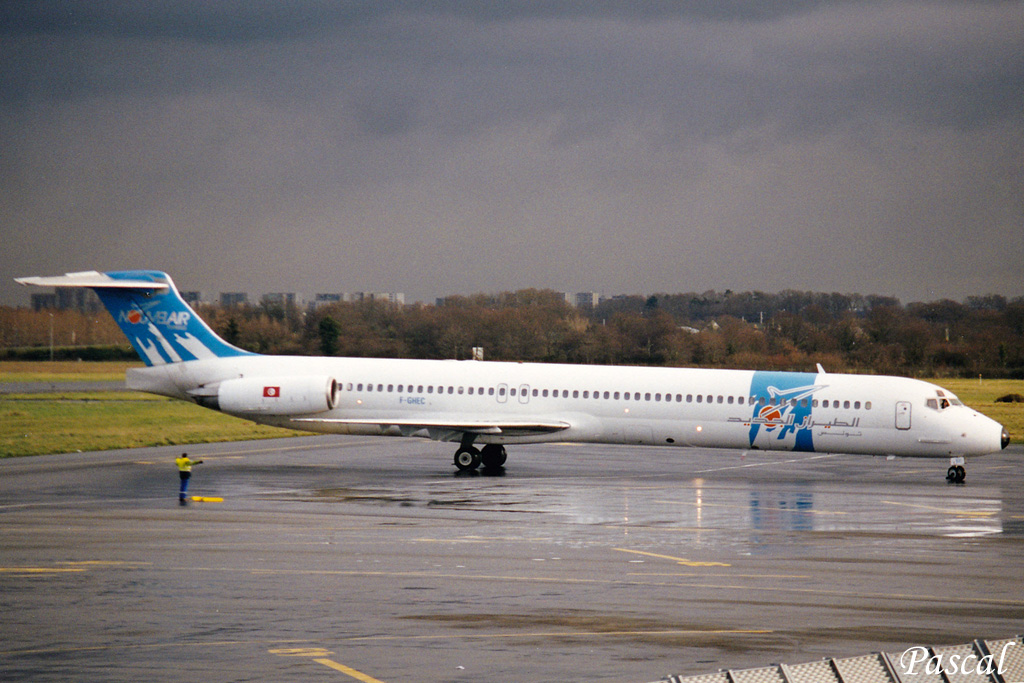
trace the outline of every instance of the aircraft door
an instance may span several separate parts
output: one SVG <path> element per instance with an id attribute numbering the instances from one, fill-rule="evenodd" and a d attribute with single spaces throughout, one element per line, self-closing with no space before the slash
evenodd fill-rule
<path id="1" fill-rule="evenodd" d="M 499 384 L 497 387 L 496 398 L 497 402 L 502 403 L 506 403 L 508 396 L 508 384 Z"/>
<path id="2" fill-rule="evenodd" d="M 519 387 L 519 402 L 526 405 L 529 401 L 530 395 L 530 385 L 524 384 Z"/>
<path id="3" fill-rule="evenodd" d="M 901 430 L 909 430 L 911 427 L 911 403 L 909 402 L 902 401 L 896 403 L 895 424 L 896 429 Z"/>

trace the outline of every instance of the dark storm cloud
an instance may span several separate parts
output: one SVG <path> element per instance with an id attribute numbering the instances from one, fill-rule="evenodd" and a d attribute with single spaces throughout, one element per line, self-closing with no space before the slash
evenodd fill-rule
<path id="1" fill-rule="evenodd" d="M 1024 81 L 1024 10 L 1018 2 L 649 2 L 409 2 L 328 2 L 0 3 L 0 144 L 0 206 L 8 249 L 0 262 L 10 276 L 83 268 L 156 267 L 169 269 L 184 287 L 211 289 L 404 289 L 417 296 L 529 286 L 616 291 L 797 288 L 891 293 L 906 298 L 1024 293 L 1020 264 L 1024 249 L 1022 85 Z M 4 280 L 0 297 L 25 299 Z"/>

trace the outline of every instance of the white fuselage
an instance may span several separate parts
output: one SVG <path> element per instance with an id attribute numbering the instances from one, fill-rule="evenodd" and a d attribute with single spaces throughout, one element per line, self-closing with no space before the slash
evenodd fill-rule
<path id="1" fill-rule="evenodd" d="M 338 389 L 332 408 L 313 413 L 283 414 L 275 410 L 274 386 L 249 407 L 231 413 L 264 424 L 328 433 L 422 436 L 439 440 L 459 440 L 466 431 L 458 425 L 474 424 L 476 443 L 589 442 L 744 449 L 791 450 L 932 457 L 977 455 L 999 451 L 1002 432 L 1001 425 L 958 402 L 956 397 L 933 384 L 907 378 L 819 373 L 783 373 L 731 370 L 569 365 L 527 363 L 262 356 L 241 356 L 161 365 L 128 371 L 128 387 L 187 400 L 214 390 L 219 384 L 239 378 L 266 378 L 270 385 L 277 377 L 322 376 L 336 380 Z M 529 425 L 554 425 L 560 428 L 534 429 Z"/>

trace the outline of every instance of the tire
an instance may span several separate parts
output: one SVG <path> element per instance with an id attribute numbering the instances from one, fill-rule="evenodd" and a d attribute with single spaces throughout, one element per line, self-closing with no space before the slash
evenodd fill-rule
<path id="1" fill-rule="evenodd" d="M 502 467 L 505 463 L 507 459 L 507 453 L 503 445 L 496 444 L 489 444 L 483 447 L 481 454 L 481 461 L 484 467 L 488 469 L 496 469 Z"/>
<path id="2" fill-rule="evenodd" d="M 468 471 L 475 470 L 479 467 L 481 462 L 480 453 L 476 448 L 471 447 L 467 448 L 461 448 L 455 453 L 454 460 L 455 466 L 461 471 Z"/>

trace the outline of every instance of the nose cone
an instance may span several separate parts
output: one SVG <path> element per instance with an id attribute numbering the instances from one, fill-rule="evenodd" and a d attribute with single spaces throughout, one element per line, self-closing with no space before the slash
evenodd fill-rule
<path id="1" fill-rule="evenodd" d="M 1001 449 L 1006 449 L 1010 442 L 1010 435 L 1007 429 L 1003 428 L 1001 435 Z"/>

